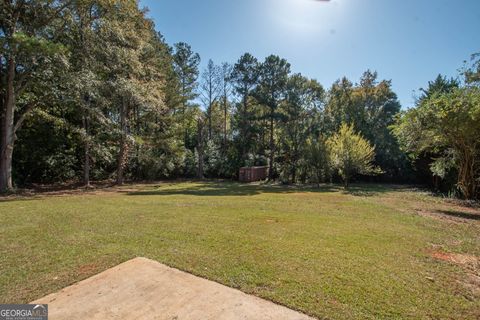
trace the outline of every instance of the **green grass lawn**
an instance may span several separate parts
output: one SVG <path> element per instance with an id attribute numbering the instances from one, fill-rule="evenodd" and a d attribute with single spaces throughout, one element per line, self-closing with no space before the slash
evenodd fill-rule
<path id="1" fill-rule="evenodd" d="M 154 185 L 138 185 L 92 192 L 74 192 L 68 195 L 40 195 L 29 197 L 8 197 L 0 200 L 0 303 L 24 303 L 60 289 L 136 256 L 143 256 L 273 301 L 322 319 L 477 319 L 480 315 L 480 285 L 477 259 L 480 255 L 480 221 L 474 209 L 464 208 L 419 191 L 391 186 L 354 186 L 348 193 L 333 185 L 313 188 L 249 185 L 221 182 L 167 182 Z"/>

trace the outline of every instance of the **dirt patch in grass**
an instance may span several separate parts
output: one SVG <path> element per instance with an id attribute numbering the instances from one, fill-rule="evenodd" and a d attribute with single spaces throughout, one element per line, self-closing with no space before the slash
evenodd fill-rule
<path id="1" fill-rule="evenodd" d="M 94 272 L 98 270 L 98 266 L 95 264 L 86 264 L 81 266 L 77 269 L 77 273 L 81 275 L 89 275 L 94 273 Z"/>
<path id="2" fill-rule="evenodd" d="M 464 288 L 467 294 L 463 294 L 464 297 L 472 301 L 480 298 L 480 257 L 474 256 L 475 255 L 452 253 L 448 253 L 440 251 L 433 251 L 430 255 L 435 259 L 452 263 L 457 265 L 461 267 L 465 272 L 463 277 L 457 279 L 457 283 Z"/>
<path id="3" fill-rule="evenodd" d="M 466 277 L 461 281 L 460 282 L 466 290 L 467 289 L 470 293 L 471 291 L 471 297 L 466 297 L 473 301 L 477 299 L 480 299 L 480 276 L 472 274 L 467 274 L 467 277 Z"/>
<path id="4" fill-rule="evenodd" d="M 480 258 L 472 255 L 466 254 L 447 253 L 439 251 L 434 251 L 436 252 L 431 253 L 431 256 L 436 259 L 440 260 L 447 261 L 460 265 L 468 267 L 477 268 L 478 270 L 478 265 L 480 262 Z"/>

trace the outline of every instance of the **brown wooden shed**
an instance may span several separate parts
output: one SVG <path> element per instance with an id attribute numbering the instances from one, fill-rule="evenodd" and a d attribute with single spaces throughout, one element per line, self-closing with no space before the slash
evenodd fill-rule
<path id="1" fill-rule="evenodd" d="M 244 167 L 240 168 L 239 175 L 239 181 L 244 182 L 251 182 L 263 180 L 267 178 L 268 174 L 268 167 L 266 166 L 259 166 L 255 167 Z"/>

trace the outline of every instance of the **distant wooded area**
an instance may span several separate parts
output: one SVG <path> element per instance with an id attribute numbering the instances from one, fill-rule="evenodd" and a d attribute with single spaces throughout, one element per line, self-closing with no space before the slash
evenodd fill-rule
<path id="1" fill-rule="evenodd" d="M 341 78 L 327 89 L 315 80 L 294 72 L 286 60 L 273 54 L 261 60 L 246 52 L 235 62 L 214 63 L 210 60 L 205 70 L 199 71 L 200 57 L 187 43 L 167 44 L 136 1 L 121 0 L 39 1 L 3 1 L 0 5 L 0 109 L 1 113 L 0 166 L 0 191 L 6 191 L 31 184 L 82 181 L 87 186 L 94 180 L 112 179 L 121 184 L 126 180 L 148 180 L 185 177 L 238 179 L 239 168 L 247 166 L 269 166 L 269 179 L 287 183 L 314 183 L 342 181 L 346 186 L 354 179 L 373 181 L 423 184 L 452 195 L 470 199 L 480 198 L 480 58 L 475 53 L 455 80 L 440 76 L 426 84 L 414 106 L 401 106 L 389 80 L 379 79 L 375 71 L 367 70 L 360 79 Z"/>

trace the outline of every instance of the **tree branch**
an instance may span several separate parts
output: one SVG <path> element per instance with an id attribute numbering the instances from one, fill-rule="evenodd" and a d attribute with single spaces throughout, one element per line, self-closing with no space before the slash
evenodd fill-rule
<path id="1" fill-rule="evenodd" d="M 38 104 L 39 103 L 33 103 L 28 106 L 20 116 L 16 122 L 14 126 L 13 133 L 15 134 L 21 127 L 25 119 L 29 112 L 35 108 Z"/>

